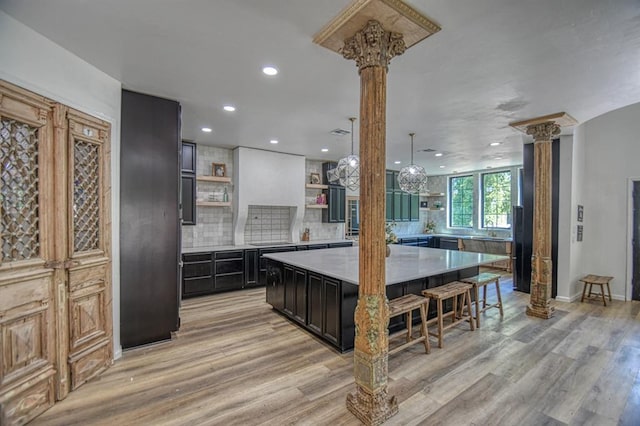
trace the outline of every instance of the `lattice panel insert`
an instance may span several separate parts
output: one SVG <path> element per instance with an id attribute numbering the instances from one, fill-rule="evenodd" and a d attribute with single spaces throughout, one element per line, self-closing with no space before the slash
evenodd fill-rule
<path id="1" fill-rule="evenodd" d="M 98 145 L 80 140 L 76 140 L 74 144 L 73 210 L 74 238 L 74 246 L 75 252 L 79 252 L 97 249 L 100 247 L 100 151 Z"/>
<path id="2" fill-rule="evenodd" d="M 1 169 L 0 183 L 1 225 L 0 232 L 2 240 L 2 262 L 25 260 L 38 257 L 40 250 L 39 217 L 39 177 L 37 128 L 10 119 L 2 118 L 0 122 L 0 139 Z"/>

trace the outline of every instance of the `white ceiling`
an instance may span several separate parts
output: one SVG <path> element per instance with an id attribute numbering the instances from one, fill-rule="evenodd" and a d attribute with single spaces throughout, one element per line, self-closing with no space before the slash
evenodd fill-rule
<path id="1" fill-rule="evenodd" d="M 183 109 L 183 137 L 200 143 L 228 147 L 245 146 L 306 155 L 313 159 L 335 160 L 350 152 L 350 136 L 337 137 L 328 133 L 335 128 L 350 129 L 348 117 L 359 115 L 359 78 L 355 63 L 312 43 L 313 35 L 348 4 L 350 0 L 120 0 L 98 1 L 76 0 L 0 0 L 0 9 L 122 82 L 124 88 L 181 101 Z M 415 150 L 430 148 L 446 153 L 442 158 L 417 151 L 413 159 L 432 175 L 520 164 L 523 136 L 508 126 L 510 122 L 566 110 L 580 122 L 640 100 L 640 0 L 408 0 L 411 4 L 440 25 L 443 29 L 392 60 L 389 68 L 387 99 L 387 167 L 397 169 L 410 162 L 409 132 L 415 132 Z M 267 77 L 260 71 L 264 65 L 274 65 L 281 71 L 277 77 Z M 221 110 L 225 103 L 238 107 L 234 114 Z M 210 134 L 200 132 L 202 126 L 214 128 Z M 499 147 L 489 147 L 489 142 L 503 142 Z M 275 138 L 281 142 L 275 146 L 268 143 Z"/>

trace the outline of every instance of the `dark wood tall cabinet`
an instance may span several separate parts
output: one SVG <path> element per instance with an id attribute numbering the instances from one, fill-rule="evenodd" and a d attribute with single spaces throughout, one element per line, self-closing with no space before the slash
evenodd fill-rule
<path id="1" fill-rule="evenodd" d="M 530 293 L 531 277 L 531 258 L 533 250 L 533 216 L 535 188 L 534 183 L 534 143 L 523 145 L 522 209 L 521 226 L 514 227 L 514 240 L 516 252 L 516 256 L 522 256 L 516 260 L 514 271 L 513 270 L 515 290 Z M 552 298 L 557 295 L 558 224 L 559 216 L 560 140 L 556 139 L 552 143 L 552 262 L 553 266 L 552 281 Z"/>
<path id="2" fill-rule="evenodd" d="M 122 95 L 120 185 L 120 285 L 121 342 L 124 349 L 171 338 L 171 332 L 177 330 L 179 326 L 180 238 L 179 205 L 181 167 L 180 160 L 180 104 L 174 101 L 123 90 Z"/>

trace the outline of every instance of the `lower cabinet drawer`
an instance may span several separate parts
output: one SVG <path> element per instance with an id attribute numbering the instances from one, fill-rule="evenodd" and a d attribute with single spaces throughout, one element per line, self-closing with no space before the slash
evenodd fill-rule
<path id="1" fill-rule="evenodd" d="M 191 263 L 184 263 L 183 270 L 183 275 L 185 278 L 200 277 L 207 276 L 211 275 L 211 268 L 212 264 L 210 260 L 206 261 Z"/>
<path id="2" fill-rule="evenodd" d="M 215 278 L 215 290 L 223 290 L 240 289 L 243 287 L 244 275 L 243 273 L 232 273 L 234 274 L 216 275 Z"/>
<path id="3" fill-rule="evenodd" d="M 242 273 L 244 269 L 244 261 L 241 257 L 240 259 L 226 260 L 220 261 L 216 259 L 215 266 L 215 275 L 221 274 L 234 273 Z"/>
<path id="4" fill-rule="evenodd" d="M 213 292 L 214 290 L 214 280 L 212 276 L 201 278 L 183 278 L 183 292 L 182 296 L 186 297 L 208 293 Z"/>

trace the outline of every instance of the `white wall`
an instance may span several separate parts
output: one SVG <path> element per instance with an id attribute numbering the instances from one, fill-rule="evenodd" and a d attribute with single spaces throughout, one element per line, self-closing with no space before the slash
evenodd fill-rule
<path id="1" fill-rule="evenodd" d="M 120 332 L 119 230 L 119 181 L 121 86 L 120 82 L 110 77 L 76 56 L 4 13 L 0 10 L 0 55 L 1 61 L 0 78 L 17 85 L 102 119 L 111 123 L 112 213 L 112 246 L 113 266 L 112 270 L 113 298 L 113 313 L 114 353 L 116 358 L 121 357 Z"/>
<path id="2" fill-rule="evenodd" d="M 582 243 L 575 242 L 575 217 L 572 221 L 570 277 L 574 295 L 582 289 L 576 280 L 582 275 L 588 273 L 615 276 L 610 286 L 614 298 L 624 300 L 631 277 L 627 276 L 628 248 L 628 231 L 627 227 L 629 206 L 628 182 L 630 178 L 640 178 L 640 118 L 640 102 L 608 113 L 588 121 L 578 126 L 574 134 L 573 183 L 575 194 L 572 198 L 572 213 L 573 217 L 578 204 L 584 204 L 584 239 Z"/>
<path id="3" fill-rule="evenodd" d="M 300 232 L 305 210 L 304 206 L 305 194 L 305 157 L 301 156 L 241 147 L 234 149 L 234 168 L 236 172 L 233 178 L 235 196 L 233 200 L 234 220 L 234 244 L 244 244 L 244 235 L 249 205 L 272 206 L 289 206 L 297 209 L 293 215 L 289 241 L 296 242 L 300 241 Z"/>

